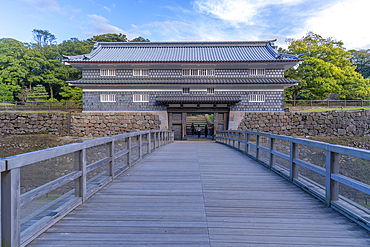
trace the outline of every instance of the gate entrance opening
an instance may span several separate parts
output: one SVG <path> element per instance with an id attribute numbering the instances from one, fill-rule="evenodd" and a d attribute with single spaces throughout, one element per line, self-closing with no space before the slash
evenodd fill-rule
<path id="1" fill-rule="evenodd" d="M 229 109 L 202 109 L 197 110 L 193 108 L 188 109 L 168 108 L 169 128 L 173 130 L 175 135 L 174 134 L 175 140 L 187 140 L 188 137 L 197 137 L 197 134 L 193 135 L 191 128 L 191 124 L 193 123 L 195 128 L 200 127 L 201 131 L 201 137 L 205 137 L 205 125 L 207 125 L 208 132 L 207 135 L 212 137 L 216 135 L 216 131 L 228 129 L 228 121 Z"/>

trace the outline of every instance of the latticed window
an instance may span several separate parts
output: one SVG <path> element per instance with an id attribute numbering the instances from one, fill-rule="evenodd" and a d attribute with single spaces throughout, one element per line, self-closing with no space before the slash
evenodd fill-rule
<path id="1" fill-rule="evenodd" d="M 261 94 L 250 94 L 249 97 L 249 102 L 265 102 L 265 95 Z"/>
<path id="2" fill-rule="evenodd" d="M 265 69 L 250 69 L 249 71 L 249 75 L 252 76 L 257 76 L 255 77 L 260 76 L 264 76 L 265 74 Z"/>
<path id="3" fill-rule="evenodd" d="M 207 88 L 207 94 L 214 94 L 214 88 Z"/>
<path id="4" fill-rule="evenodd" d="M 116 95 L 112 94 L 101 94 L 100 97 L 100 101 L 103 102 L 116 102 Z"/>
<path id="5" fill-rule="evenodd" d="M 116 70 L 114 69 L 100 69 L 100 75 L 103 76 L 116 76 Z"/>
<path id="6" fill-rule="evenodd" d="M 215 74 L 215 73 L 214 69 L 183 69 L 183 73 L 181 73 L 185 76 L 214 76 Z"/>
<path id="7" fill-rule="evenodd" d="M 134 95 L 133 96 L 133 102 L 149 102 L 149 95 L 145 94 L 144 95 L 136 94 Z"/>
<path id="8" fill-rule="evenodd" d="M 148 76 L 149 72 L 149 69 L 134 69 L 133 71 L 133 75 L 136 76 Z"/>
<path id="9" fill-rule="evenodd" d="M 189 94 L 190 92 L 190 88 L 183 88 L 182 91 L 183 94 Z"/>

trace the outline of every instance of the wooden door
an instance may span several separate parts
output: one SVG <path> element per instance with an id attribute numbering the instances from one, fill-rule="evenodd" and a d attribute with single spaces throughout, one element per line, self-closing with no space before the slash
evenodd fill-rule
<path id="1" fill-rule="evenodd" d="M 174 139 L 177 140 L 181 140 L 185 139 L 184 136 L 184 121 L 186 127 L 186 112 L 184 118 L 184 113 L 179 112 L 181 113 L 169 113 L 169 126 L 174 132 Z"/>
<path id="2" fill-rule="evenodd" d="M 172 128 L 174 131 L 174 139 L 177 140 L 181 140 L 182 138 L 182 125 L 180 124 L 174 124 L 172 127 Z"/>
<path id="3" fill-rule="evenodd" d="M 215 135 L 217 130 L 218 131 L 227 130 L 228 128 L 228 113 L 214 113 L 214 133 Z"/>

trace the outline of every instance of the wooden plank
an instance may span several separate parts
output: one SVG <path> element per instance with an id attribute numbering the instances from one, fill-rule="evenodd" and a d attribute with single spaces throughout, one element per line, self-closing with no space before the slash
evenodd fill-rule
<path id="1" fill-rule="evenodd" d="M 303 160 L 296 158 L 295 157 L 292 161 L 296 164 L 304 167 L 319 174 L 323 176 L 326 176 L 326 170 L 323 168 L 312 164 Z"/>
<path id="2" fill-rule="evenodd" d="M 350 187 L 367 194 L 370 195 L 370 185 L 363 183 L 345 176 L 338 174 L 331 174 L 331 179 L 345 185 Z"/>
<path id="3" fill-rule="evenodd" d="M 118 245 L 199 246 L 205 245 L 224 246 L 268 245 L 274 246 L 301 245 L 311 246 L 330 245 L 365 246 L 369 244 L 368 234 L 362 229 L 295 186 L 236 150 L 213 142 L 188 142 L 172 143 L 148 156 L 98 192 L 84 204 L 80 206 L 33 242 L 29 246 L 62 245 L 77 245 L 84 243 L 91 245 Z"/>
<path id="4" fill-rule="evenodd" d="M 21 195 L 20 204 L 21 207 L 26 204 L 62 186 L 82 176 L 82 172 L 80 171 L 75 171 L 59 178 L 34 189 L 25 193 Z"/>
<path id="5" fill-rule="evenodd" d="M 103 165 L 105 165 L 112 161 L 112 157 L 106 157 L 93 163 L 87 166 L 86 167 L 86 172 L 88 173 L 102 166 Z"/>
<path id="6" fill-rule="evenodd" d="M 277 151 L 273 150 L 271 152 L 272 154 L 284 159 L 289 161 L 290 159 L 291 158 L 287 155 Z"/>

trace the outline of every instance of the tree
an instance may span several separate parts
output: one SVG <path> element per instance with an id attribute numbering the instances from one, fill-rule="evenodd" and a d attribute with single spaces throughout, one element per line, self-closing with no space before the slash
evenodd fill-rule
<path id="1" fill-rule="evenodd" d="M 67 100 L 78 101 L 82 101 L 82 89 L 77 87 L 71 87 L 66 85 L 60 89 L 62 90 L 59 94 L 64 98 Z"/>
<path id="2" fill-rule="evenodd" d="M 48 97 L 48 93 L 46 91 L 45 87 L 39 84 L 37 86 L 33 88 L 33 90 L 29 96 L 28 97 L 29 100 L 34 101 L 46 101 Z"/>
<path id="3" fill-rule="evenodd" d="M 31 90 L 30 90 L 27 88 L 21 91 L 20 92 L 17 96 L 18 97 L 20 101 L 26 102 L 27 101 L 30 94 L 31 94 Z"/>
<path id="4" fill-rule="evenodd" d="M 106 34 L 98 35 L 91 37 L 93 38 L 87 39 L 87 41 L 89 44 L 93 44 L 95 40 L 95 42 L 127 42 L 128 40 L 126 36 L 126 35 L 120 33 L 118 34 L 113 33 L 110 33 Z"/>
<path id="5" fill-rule="evenodd" d="M 11 90 L 7 84 L 1 83 L 0 84 L 0 101 L 14 101 L 13 92 L 12 94 Z"/>
<path id="6" fill-rule="evenodd" d="M 33 38 L 37 45 L 42 47 L 56 43 L 56 37 L 47 30 L 33 29 L 32 34 L 33 34 Z"/>
<path id="7" fill-rule="evenodd" d="M 369 78 L 370 76 L 370 49 L 363 50 L 359 50 L 359 51 L 354 50 L 350 50 L 352 56 L 351 60 L 356 66 L 356 71 L 363 75 L 364 78 Z"/>
<path id="8" fill-rule="evenodd" d="M 355 67 L 351 61 L 351 53 L 345 50 L 341 41 L 336 41 L 331 38 L 323 39 L 320 35 L 309 32 L 306 36 L 298 40 L 291 40 L 288 50 L 284 50 L 280 49 L 280 51 L 290 54 L 302 54 L 303 62 L 298 68 L 292 68 L 285 72 L 285 76 L 289 79 L 298 80 L 302 81 L 297 86 L 293 86 L 285 90 L 285 99 L 326 99 L 330 93 L 336 93 L 339 98 L 354 99 L 364 97 L 370 93 L 369 80 L 364 79 L 360 74 L 355 71 Z"/>
<path id="9" fill-rule="evenodd" d="M 150 42 L 150 40 L 148 39 L 146 39 L 140 36 L 140 37 L 135 38 L 129 41 L 132 42 Z"/>

